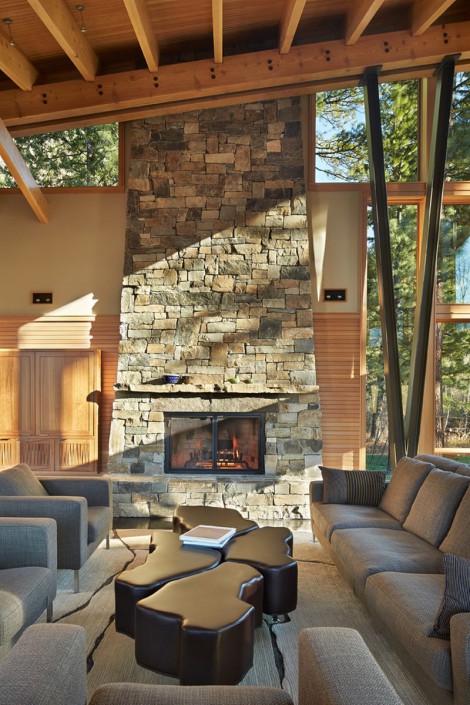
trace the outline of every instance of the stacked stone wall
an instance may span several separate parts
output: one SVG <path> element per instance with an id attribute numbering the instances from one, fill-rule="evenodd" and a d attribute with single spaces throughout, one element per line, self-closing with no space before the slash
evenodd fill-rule
<path id="1" fill-rule="evenodd" d="M 114 405 L 110 449 L 110 471 L 127 475 L 114 475 L 115 511 L 119 516 L 171 514 L 178 502 L 234 505 L 253 518 L 304 518 L 308 516 L 307 478 L 321 458 L 320 404 L 316 387 L 300 100 L 295 98 L 140 120 L 132 124 L 125 265 L 121 304 L 121 338 L 116 400 Z M 252 411 L 266 406 L 266 474 L 263 478 L 173 477 L 164 474 L 164 413 L 172 411 Z M 184 374 L 190 386 L 178 385 L 173 389 L 158 387 L 168 372 Z"/>

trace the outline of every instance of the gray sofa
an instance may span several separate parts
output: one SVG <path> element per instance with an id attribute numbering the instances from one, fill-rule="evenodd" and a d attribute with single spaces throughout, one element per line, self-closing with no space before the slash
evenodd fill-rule
<path id="1" fill-rule="evenodd" d="M 57 553 L 56 524 L 52 519 L 42 518 L 33 519 L 19 518 L 0 518 L 0 657 L 9 651 L 25 628 L 32 624 L 46 611 L 48 620 L 52 620 L 52 604 L 56 594 L 57 578 Z"/>
<path id="2" fill-rule="evenodd" d="M 19 465 L 0 471 L 0 516 L 19 517 L 49 517 L 57 522 L 57 568 L 62 569 L 70 569 L 74 571 L 74 591 L 79 592 L 79 570 L 101 542 L 106 538 L 109 547 L 109 535 L 112 525 L 112 491 L 110 479 L 95 477 L 36 477 L 26 464 Z"/>
<path id="3" fill-rule="evenodd" d="M 339 470 L 322 469 L 324 481 L 313 481 L 310 486 L 311 525 L 314 535 L 326 549 L 380 628 L 393 644 L 432 702 L 441 704 L 467 705 L 470 701 L 470 612 L 455 614 L 450 620 L 450 635 L 446 638 L 430 636 L 442 607 L 447 579 L 448 555 L 461 557 L 461 563 L 470 560 L 470 467 L 438 456 L 421 455 L 414 459 L 403 458 L 398 465 L 388 486 L 384 486 L 378 504 L 352 504 L 344 495 L 346 484 L 353 485 L 352 476 Z M 464 586 L 467 596 L 470 592 L 469 584 Z M 341 502 L 335 502 L 335 497 L 341 497 Z M 364 480 L 364 473 L 357 472 Z"/>

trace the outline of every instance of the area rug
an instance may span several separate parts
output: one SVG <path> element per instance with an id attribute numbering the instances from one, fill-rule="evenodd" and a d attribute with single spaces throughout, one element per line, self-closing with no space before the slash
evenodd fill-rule
<path id="1" fill-rule="evenodd" d="M 297 702 L 297 645 L 299 632 L 304 628 L 316 626 L 348 626 L 358 630 L 400 695 L 405 705 L 428 705 L 425 696 L 407 673 L 399 659 L 374 626 L 366 611 L 341 577 L 319 544 L 313 543 L 310 531 L 295 531 L 294 536 L 295 555 L 299 566 L 299 595 L 298 606 L 287 622 L 274 624 L 267 618 L 256 632 L 254 665 L 240 685 L 266 685 L 285 688 Z M 79 624 L 85 628 L 87 636 L 88 689 L 90 695 L 103 683 L 126 681 L 153 684 L 178 684 L 176 679 L 158 674 L 138 666 L 135 661 L 133 639 L 114 631 L 114 577 L 123 570 L 137 566 L 144 562 L 147 555 L 150 530 L 114 530 L 109 551 L 103 545 L 96 550 L 80 572 L 80 594 L 73 594 L 73 576 L 71 571 L 59 571 L 59 592 L 54 604 L 54 621 Z"/>

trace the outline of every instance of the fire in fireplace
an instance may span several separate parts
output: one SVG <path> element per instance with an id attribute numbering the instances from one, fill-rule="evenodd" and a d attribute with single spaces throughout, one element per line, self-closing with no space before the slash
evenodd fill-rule
<path id="1" fill-rule="evenodd" d="M 165 415 L 165 464 L 164 468 L 166 473 L 191 473 L 196 474 L 215 473 L 264 474 L 264 413 L 240 413 L 226 414 L 217 413 L 211 414 L 173 413 Z"/>

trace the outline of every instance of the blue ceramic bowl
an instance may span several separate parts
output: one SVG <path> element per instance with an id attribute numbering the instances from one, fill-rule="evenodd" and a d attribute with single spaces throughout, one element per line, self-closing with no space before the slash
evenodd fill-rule
<path id="1" fill-rule="evenodd" d="M 164 379 L 167 384 L 174 384 L 178 383 L 180 379 L 180 375 L 176 374 L 164 374 Z"/>

